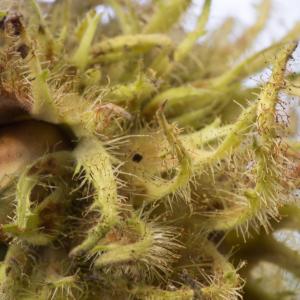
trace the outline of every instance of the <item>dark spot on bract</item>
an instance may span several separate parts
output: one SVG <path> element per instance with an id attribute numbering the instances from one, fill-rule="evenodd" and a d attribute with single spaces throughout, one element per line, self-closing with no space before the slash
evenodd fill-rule
<path id="1" fill-rule="evenodd" d="M 3 30 L 5 29 L 5 24 L 6 16 L 4 16 L 0 21 L 0 29 Z"/>
<path id="2" fill-rule="evenodd" d="M 21 44 L 17 49 L 17 52 L 19 52 L 21 57 L 24 59 L 26 58 L 29 52 L 30 48 L 25 44 Z"/>
<path id="3" fill-rule="evenodd" d="M 10 272 L 12 268 L 9 266 L 5 269 L 5 274 L 8 275 L 9 275 Z"/>
<path id="4" fill-rule="evenodd" d="M 4 242 L 4 241 L 1 241 L 0 244 L 0 262 L 4 260 L 7 253 L 8 247 L 8 243 Z M 2 240 L 6 239 L 4 240 L 7 240 L 7 237 L 3 236 L 3 238 L 1 233 L 0 237 Z"/>
<path id="5" fill-rule="evenodd" d="M 132 162 L 133 161 L 137 163 L 139 163 L 143 158 L 143 156 L 141 154 L 137 153 L 135 153 L 132 158 Z"/>
<path id="6" fill-rule="evenodd" d="M 39 33 L 41 34 L 45 34 L 45 28 L 41 25 L 39 25 L 38 30 Z"/>

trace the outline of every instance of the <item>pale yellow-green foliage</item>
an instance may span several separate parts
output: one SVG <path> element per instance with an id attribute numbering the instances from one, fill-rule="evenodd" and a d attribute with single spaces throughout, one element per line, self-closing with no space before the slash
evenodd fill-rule
<path id="1" fill-rule="evenodd" d="M 289 139 L 286 121 L 280 119 L 281 114 L 287 114 L 281 93 L 299 96 L 298 74 L 290 75 L 286 67 L 294 52 L 300 32 L 298 23 L 281 40 L 258 52 L 243 58 L 270 17 L 271 0 L 261 0 L 256 22 L 233 42 L 229 37 L 232 27 L 231 19 L 213 32 L 206 31 L 212 0 L 205 0 L 194 31 L 186 34 L 180 26 L 183 15 L 192 4 L 190 0 L 157 0 L 143 5 L 134 0 L 81 1 L 58 0 L 51 4 L 39 4 L 34 0 L 2 2 L 0 14 L 0 95 L 14 103 L 23 113 L 9 123 L 37 120 L 54 124 L 66 137 L 70 146 L 46 153 L 17 170 L 7 186 L 1 188 L 0 208 L 9 213 L 0 219 L 4 258 L 0 268 L 0 296 L 6 300 L 121 299 L 205 299 L 214 300 L 253 299 L 280 299 L 278 295 L 256 288 L 250 271 L 259 261 L 269 259 L 263 252 L 271 254 L 273 263 L 300 278 L 299 271 L 290 263 L 300 261 L 299 257 L 272 237 L 272 230 L 286 226 L 298 229 L 300 213 L 296 203 L 295 191 L 299 186 L 299 143 Z M 245 79 L 267 67 L 273 69 L 269 81 L 250 88 L 243 83 Z M 106 5 L 116 14 L 106 22 L 97 12 L 96 5 Z M 282 254 L 288 256 L 286 265 L 282 259 Z"/>

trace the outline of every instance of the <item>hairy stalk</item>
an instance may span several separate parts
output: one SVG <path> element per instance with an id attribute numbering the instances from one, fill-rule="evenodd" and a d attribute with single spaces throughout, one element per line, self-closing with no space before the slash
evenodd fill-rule
<path id="1" fill-rule="evenodd" d="M 119 61 L 126 57 L 131 56 L 136 56 L 148 52 L 154 48 L 169 48 L 172 46 L 172 42 L 168 36 L 161 34 L 136 34 L 134 35 L 124 35 L 116 37 L 97 43 L 92 49 L 92 63 L 107 62 L 112 62 Z"/>
<path id="2" fill-rule="evenodd" d="M 194 30 L 186 36 L 184 40 L 180 43 L 174 53 L 174 60 L 175 62 L 179 62 L 183 60 L 190 52 L 193 46 L 199 38 L 205 34 L 205 27 L 209 17 L 211 2 L 211 0 L 206 0 L 203 7 L 201 15 L 198 20 L 198 22 L 195 30 Z"/>
<path id="3" fill-rule="evenodd" d="M 75 175 L 83 176 L 82 177 L 83 182 L 92 186 L 95 190 L 94 201 L 90 208 L 90 209 L 100 213 L 100 219 L 96 220 L 96 224 L 87 232 L 87 235 L 81 244 L 72 249 L 71 255 L 79 255 L 89 250 L 114 226 L 120 221 L 118 203 L 117 187 L 110 156 L 104 148 L 101 142 L 96 139 L 84 139 L 75 150 L 74 155 L 77 161 L 77 165 L 75 171 Z"/>
<path id="4" fill-rule="evenodd" d="M 31 271 L 33 267 L 32 263 L 34 259 L 32 255 L 32 251 L 28 245 L 23 245 L 13 242 L 10 247 L 8 252 L 6 254 L 5 259 L 1 266 L 1 275 L 0 293 L 1 299 L 7 300 L 11 300 L 18 299 L 23 291 L 24 287 L 28 286 L 28 279 L 26 275 Z"/>
<path id="5" fill-rule="evenodd" d="M 133 218 L 128 220 L 126 224 L 134 236 L 136 235 L 136 241 L 128 244 L 124 244 L 124 241 L 106 244 L 104 240 L 96 245 L 91 251 L 91 254 L 99 254 L 99 257 L 95 260 L 94 265 L 96 268 L 100 268 L 112 266 L 124 266 L 130 269 L 130 264 L 135 263 L 136 267 L 140 264 L 141 271 L 146 270 L 151 274 L 152 271 L 154 274 L 156 269 L 164 273 L 169 272 L 169 264 L 173 261 L 176 256 L 174 253 L 179 246 L 175 239 L 175 236 L 171 229 L 164 228 L 160 228 L 159 225 L 151 224 L 145 222 L 138 217 Z"/>
<path id="6" fill-rule="evenodd" d="M 164 300 L 178 299 L 183 300 L 192 300 L 194 297 L 194 292 L 192 289 L 188 288 L 183 288 L 173 291 L 168 291 L 153 287 L 149 286 L 140 286 L 131 291 L 132 294 L 136 296 L 140 299 L 151 300 L 159 299 Z"/>
<path id="7" fill-rule="evenodd" d="M 258 218 L 258 223 L 261 224 L 268 230 L 268 226 L 267 216 L 270 215 L 275 218 L 278 214 L 277 205 L 277 197 L 279 181 L 277 167 L 273 153 L 274 147 L 277 147 L 274 141 L 274 133 L 271 132 L 276 128 L 275 106 L 278 100 L 278 94 L 283 85 L 285 68 L 287 61 L 294 50 L 296 45 L 294 43 L 288 45 L 281 50 L 274 65 L 272 74 L 270 80 L 263 89 L 259 97 L 259 103 L 257 107 L 257 120 L 259 128 L 261 128 L 260 135 L 260 139 L 261 146 L 256 149 L 257 164 L 256 169 L 256 183 L 255 188 L 244 191 L 244 196 L 249 200 L 249 206 L 243 211 L 239 210 L 223 221 L 220 217 L 216 223 L 214 228 L 218 230 L 225 230 L 246 224 L 254 218 Z M 224 151 L 228 150 L 228 145 L 241 142 L 236 133 L 232 135 L 228 135 L 212 157 L 221 158 Z M 256 113 L 256 109 L 253 111 Z"/>
<path id="8" fill-rule="evenodd" d="M 33 16 L 34 22 L 38 28 L 36 30 L 38 31 L 39 35 L 39 40 L 44 44 L 46 57 L 47 56 L 53 56 L 54 53 L 58 50 L 57 48 L 57 44 L 47 24 L 46 23 L 39 6 L 36 1 L 37 0 L 32 0 L 28 1 L 30 6 L 31 6 L 34 13 Z"/>
<path id="9" fill-rule="evenodd" d="M 143 108 L 143 113 L 147 116 L 151 115 L 167 100 L 168 100 L 165 106 L 165 112 L 170 116 L 175 115 L 180 109 L 184 109 L 186 105 L 191 105 L 191 108 L 197 104 L 198 108 L 205 107 L 205 105 L 210 104 L 211 100 L 210 97 L 213 96 L 217 97 L 219 93 L 217 91 L 206 89 L 196 88 L 189 86 L 181 86 L 173 88 L 167 90 L 162 93 L 157 95 L 151 100 L 146 102 Z"/>
<path id="10" fill-rule="evenodd" d="M 226 156 L 234 151 L 234 149 L 238 147 L 242 142 L 246 133 L 250 130 L 256 115 L 257 104 L 252 104 L 249 108 L 245 109 L 243 113 L 240 116 L 236 123 L 232 126 L 227 134 L 224 139 L 218 147 L 210 153 L 207 154 L 207 157 L 203 157 L 199 156 L 199 160 L 194 163 L 196 170 L 201 170 L 204 164 L 210 164 L 217 161 L 222 159 Z"/>
<path id="11" fill-rule="evenodd" d="M 173 25 L 177 23 L 178 20 L 182 14 L 186 9 L 190 3 L 190 0 L 177 0 L 171 1 L 167 0 L 167 1 L 157 3 L 156 12 L 151 18 L 146 26 L 143 30 L 144 33 L 148 33 L 165 32 L 169 30 Z M 165 16 L 168 15 L 168 18 Z"/>
<path id="12" fill-rule="evenodd" d="M 174 131 L 167 121 L 161 109 L 157 114 L 157 117 L 160 125 L 163 130 L 168 141 L 170 145 L 174 145 L 176 155 L 179 163 L 180 169 L 176 175 L 171 180 L 167 181 L 161 179 L 153 180 L 145 178 L 141 179 L 143 185 L 146 189 L 147 192 L 146 197 L 148 201 L 153 201 L 161 199 L 170 194 L 174 193 L 178 190 L 185 187 L 188 183 L 191 177 L 192 173 L 191 163 L 189 155 L 186 151 L 184 147 L 181 143 L 179 139 L 175 136 Z"/>
<path id="13" fill-rule="evenodd" d="M 108 2 L 117 14 L 118 20 L 120 24 L 120 27 L 125 35 L 129 34 L 133 34 L 137 33 L 141 31 L 140 21 L 137 14 L 134 10 L 134 8 L 130 1 L 126 0 L 127 11 L 125 11 L 124 7 L 119 3 L 115 0 L 108 0 Z"/>
<path id="14" fill-rule="evenodd" d="M 61 180 L 56 179 L 52 181 L 56 188 L 56 189 L 43 199 L 42 202 L 36 205 L 32 209 L 33 203 L 32 195 L 34 188 L 41 184 L 41 173 L 46 170 L 41 166 L 51 163 L 52 165 L 50 171 L 51 171 L 62 176 L 67 173 L 66 165 L 58 165 L 63 162 L 66 163 L 70 158 L 70 154 L 67 152 L 56 152 L 58 153 L 48 155 L 39 159 L 25 169 L 19 178 L 16 189 L 16 219 L 14 223 L 3 225 L 3 231 L 8 234 L 18 237 L 25 240 L 34 245 L 45 245 L 51 242 L 56 237 L 59 232 L 61 213 L 57 213 L 55 219 L 50 220 L 53 216 L 51 213 L 51 207 L 62 210 L 68 206 L 68 200 L 66 194 L 66 188 Z M 47 224 L 51 220 L 53 224 Z M 42 231 L 46 228 L 46 232 Z M 46 212 L 50 210 L 48 214 Z"/>
<path id="15" fill-rule="evenodd" d="M 110 92 L 107 97 L 114 103 L 127 106 L 133 109 L 140 109 L 145 99 L 149 98 L 156 90 L 156 85 L 152 82 L 150 78 L 141 74 L 134 82 L 129 84 L 123 85 L 119 85 L 112 87 Z"/>
<path id="16" fill-rule="evenodd" d="M 258 14 L 257 20 L 256 21 L 251 27 L 247 28 L 234 44 L 232 59 L 236 57 L 238 57 L 248 49 L 251 44 L 255 40 L 258 35 L 265 27 L 270 15 L 272 4 L 270 0 L 261 0 L 261 2 L 257 8 Z"/>
<path id="17" fill-rule="evenodd" d="M 220 253 L 218 251 L 214 245 L 209 242 L 205 243 L 205 253 L 210 256 L 214 258 L 214 266 L 216 274 L 216 278 L 211 280 L 212 281 L 210 285 L 201 289 L 201 292 L 204 297 L 208 297 L 210 299 L 236 299 L 240 298 L 241 283 L 242 285 L 241 279 L 237 272 L 231 263 Z M 222 275 L 217 273 L 221 271 Z M 222 278 L 218 278 L 219 275 Z"/>
<path id="18" fill-rule="evenodd" d="M 216 119 L 214 122 L 208 125 L 201 130 L 191 133 L 180 136 L 180 140 L 181 139 L 183 144 L 188 145 L 193 149 L 198 148 L 200 148 L 209 143 L 213 141 L 215 141 L 228 135 L 231 131 L 233 127 L 233 125 L 228 125 L 220 126 L 219 128 L 220 120 L 221 119 Z"/>
<path id="19" fill-rule="evenodd" d="M 89 59 L 89 55 L 91 46 L 94 36 L 96 32 L 97 26 L 100 20 L 100 16 L 94 11 L 90 11 L 86 16 L 86 17 L 78 29 L 77 28 L 78 32 L 77 34 L 79 39 L 80 39 L 80 43 L 72 58 L 71 57 L 71 62 L 75 65 L 81 70 L 83 71 L 86 67 L 88 65 Z"/>
<path id="20" fill-rule="evenodd" d="M 299 36 L 300 32 L 300 28 L 299 24 L 296 24 L 285 37 L 278 42 L 254 54 L 218 77 L 207 81 L 209 82 L 197 81 L 192 85 L 196 87 L 206 86 L 219 87 L 223 87 L 233 83 L 237 80 L 241 80 L 250 75 L 258 72 L 267 66 L 265 61 L 271 61 L 273 56 L 277 53 L 279 49 L 287 43 L 292 41 Z"/>

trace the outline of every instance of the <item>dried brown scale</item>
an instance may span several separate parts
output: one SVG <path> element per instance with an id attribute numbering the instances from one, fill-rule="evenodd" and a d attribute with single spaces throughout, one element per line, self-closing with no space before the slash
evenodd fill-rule
<path id="1" fill-rule="evenodd" d="M 7 124 L 15 121 L 19 118 L 26 117 L 27 113 L 25 109 L 19 103 L 16 99 L 11 99 L 7 94 L 6 96 L 5 94 L 0 96 L 0 123 L 3 124 Z"/>
<path id="2" fill-rule="evenodd" d="M 21 57 L 24 59 L 26 58 L 29 53 L 30 49 L 29 46 L 25 45 L 27 44 L 22 44 L 17 48 L 17 52 L 19 52 Z"/>
<path id="3" fill-rule="evenodd" d="M 1 186 L 6 185 L 5 182 L 9 182 L 9 178 L 15 176 L 29 163 L 33 161 L 40 156 L 48 152 L 51 152 L 69 148 L 69 144 L 65 137 L 58 129 L 51 125 L 42 122 L 32 121 L 22 121 L 24 122 L 19 122 L 13 125 L 8 125 L 0 127 L 0 165 L 2 165 L 0 179 L 1 177 Z"/>

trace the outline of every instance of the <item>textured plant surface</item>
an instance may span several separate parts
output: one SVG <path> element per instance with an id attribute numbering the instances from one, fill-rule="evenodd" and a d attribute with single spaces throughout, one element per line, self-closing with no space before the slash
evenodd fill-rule
<path id="1" fill-rule="evenodd" d="M 230 36 L 234 21 L 229 19 L 213 32 L 205 32 L 212 0 L 206 0 L 194 30 L 186 34 L 180 27 L 182 17 L 192 3 L 188 0 L 160 0 L 144 3 L 132 0 L 57 0 L 50 4 L 38 4 L 35 0 L 13 1 L 0 0 L 0 186 L 1 190 L 0 211 L 1 237 L 0 300 L 126 299 L 253 299 L 297 299 L 297 281 L 300 277 L 300 254 L 275 237 L 273 233 L 283 229 L 300 230 L 300 208 L 297 204 L 297 190 L 299 186 L 299 143 L 291 137 L 288 103 L 291 95 L 300 96 L 299 75 L 288 71 L 287 64 L 293 64 L 293 55 L 300 32 L 300 24 L 296 24 L 281 40 L 253 55 L 246 54 L 269 18 L 271 0 L 262 0 L 257 12 L 257 22 L 234 41 Z M 277 284 L 273 290 L 268 287 L 268 274 L 254 272 L 263 260 L 278 267 Z M 268 67 L 271 71 L 268 81 L 251 88 L 244 84 L 246 79 Z M 104 7 L 115 13 L 108 20 L 96 11 Z M 287 281 L 282 274 L 290 274 Z"/>

